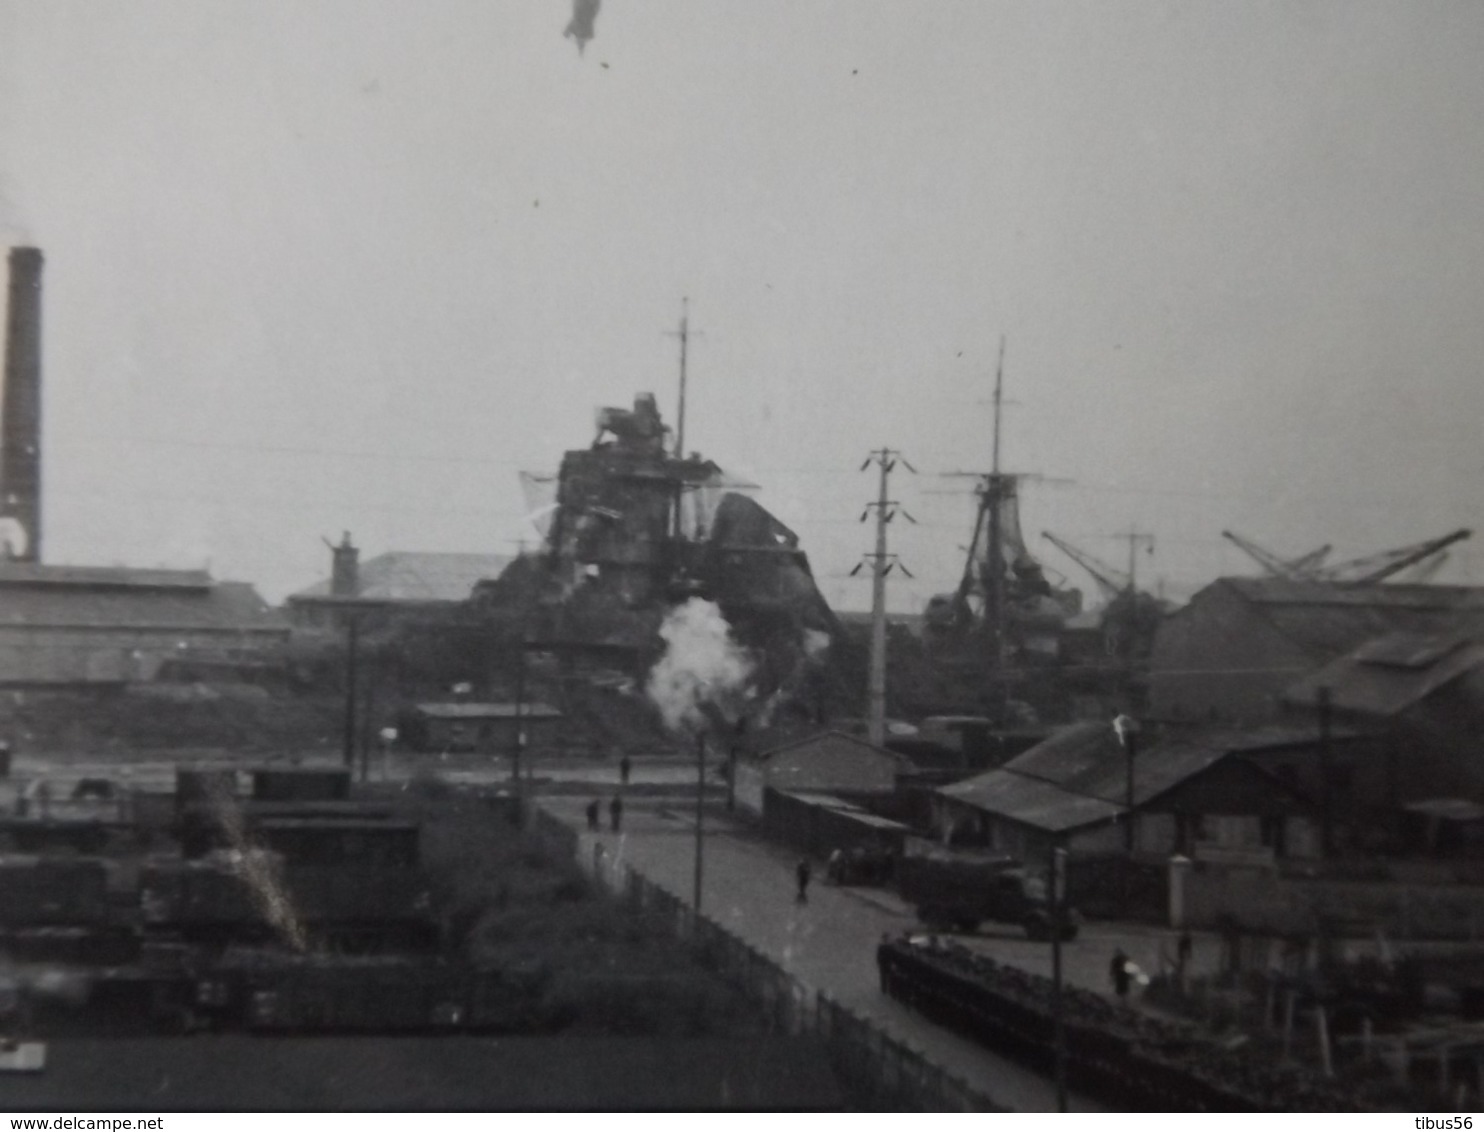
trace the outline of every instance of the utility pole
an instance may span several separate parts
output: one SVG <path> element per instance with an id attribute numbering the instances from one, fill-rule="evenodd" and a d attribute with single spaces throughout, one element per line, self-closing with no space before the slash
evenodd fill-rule
<path id="1" fill-rule="evenodd" d="M 361 698 L 359 735 L 358 739 L 360 760 L 360 781 L 369 782 L 370 752 L 372 741 L 372 722 L 377 707 L 376 703 L 381 671 L 381 666 L 378 661 L 377 649 L 373 648 L 367 658 L 367 672 L 365 681 L 364 694 Z"/>
<path id="2" fill-rule="evenodd" d="M 1331 858 L 1333 841 L 1332 770 L 1331 732 L 1332 728 L 1332 689 L 1325 684 L 1316 688 L 1316 702 L 1318 718 L 1318 752 L 1320 787 L 1320 859 L 1327 861 Z"/>
<path id="3" fill-rule="evenodd" d="M 352 609 L 347 614 L 347 649 L 345 674 L 346 694 L 343 736 L 343 759 L 346 769 L 353 773 L 355 768 L 357 715 L 356 708 L 357 686 L 357 667 L 359 640 L 359 611 Z"/>
<path id="4" fill-rule="evenodd" d="M 696 917 L 700 916 L 703 884 L 703 831 L 706 741 L 704 729 L 696 733 L 697 785 L 695 822 L 693 913 Z"/>
<path id="5" fill-rule="evenodd" d="M 1058 1112 L 1068 1112 L 1062 966 L 1062 949 L 1066 880 L 1067 849 L 1054 841 L 1051 856 L 1051 870 L 1049 889 L 1051 912 L 1055 1077 Z"/>
<path id="6" fill-rule="evenodd" d="M 1113 720 L 1113 728 L 1125 752 L 1126 770 L 1125 793 L 1126 820 L 1125 829 L 1125 849 L 1131 855 L 1135 848 L 1135 767 L 1140 727 L 1137 720 L 1127 715 L 1120 714 Z"/>
<path id="7" fill-rule="evenodd" d="M 682 314 L 678 331 L 668 333 L 679 340 L 679 373 L 674 460 L 681 461 L 685 460 L 685 429 L 686 415 L 688 344 L 690 337 L 688 321 L 688 297 L 682 297 Z M 677 475 L 671 527 L 672 536 L 678 544 L 682 529 L 681 507 L 685 488 L 684 478 Z"/>
<path id="8" fill-rule="evenodd" d="M 515 731 L 512 764 L 512 775 L 519 789 L 526 736 L 524 726 L 525 705 L 526 661 L 524 635 L 519 647 L 515 689 Z"/>
<path id="9" fill-rule="evenodd" d="M 863 523 L 874 509 L 876 516 L 875 552 L 865 557 L 872 564 L 872 629 L 868 694 L 868 739 L 874 745 L 881 746 L 885 738 L 886 667 L 886 576 L 898 566 L 907 577 L 912 577 L 911 573 L 887 553 L 887 526 L 899 511 L 912 523 L 917 521 L 888 496 L 889 475 L 899 462 L 915 474 L 915 469 L 895 450 L 883 448 L 871 453 L 861 467 L 862 472 L 875 462 L 879 469 L 878 499 L 867 505 L 861 516 Z M 857 575 L 865 563 L 861 562 L 851 571 Z"/>

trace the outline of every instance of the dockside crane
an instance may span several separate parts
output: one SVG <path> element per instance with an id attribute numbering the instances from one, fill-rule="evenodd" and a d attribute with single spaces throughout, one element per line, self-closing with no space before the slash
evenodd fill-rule
<path id="1" fill-rule="evenodd" d="M 1109 565 L 1081 550 L 1048 531 L 1043 531 L 1043 537 L 1076 562 L 1094 579 L 1106 600 L 1110 601 L 1128 592 L 1131 587 L 1131 579 L 1127 573 Z"/>
<path id="2" fill-rule="evenodd" d="M 1362 584 L 1377 583 L 1443 552 L 1446 548 L 1471 537 L 1471 530 L 1460 529 L 1443 536 L 1370 556 L 1355 559 L 1328 567 L 1316 573 L 1319 580 L 1349 584 Z"/>
<path id="3" fill-rule="evenodd" d="M 1425 584 L 1432 581 L 1450 559 L 1449 551 L 1442 551 L 1407 568 L 1393 577 L 1395 581 L 1405 584 Z"/>
<path id="4" fill-rule="evenodd" d="M 1300 580 L 1312 579 L 1316 577 L 1332 547 L 1328 544 L 1293 559 L 1284 559 L 1249 539 L 1229 530 L 1225 530 L 1220 533 L 1265 569 L 1271 576 Z"/>

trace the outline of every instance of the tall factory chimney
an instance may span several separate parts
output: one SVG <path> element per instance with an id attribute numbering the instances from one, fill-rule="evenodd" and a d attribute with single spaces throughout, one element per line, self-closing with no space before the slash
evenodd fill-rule
<path id="1" fill-rule="evenodd" d="M 39 248 L 12 247 L 9 257 L 9 283 L 3 399 L 0 403 L 0 517 L 10 520 L 11 536 L 6 543 L 7 556 L 16 560 L 38 562 L 41 556 L 41 281 L 43 258 Z M 14 528 L 18 526 L 22 537 L 15 537 Z"/>

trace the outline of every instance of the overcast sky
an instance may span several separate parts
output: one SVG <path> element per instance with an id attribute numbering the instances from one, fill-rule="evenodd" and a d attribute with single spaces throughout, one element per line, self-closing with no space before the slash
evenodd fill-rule
<path id="1" fill-rule="evenodd" d="M 571 10 L 564 0 L 0 0 L 0 237 L 45 250 L 45 555 L 52 562 L 203 565 L 278 598 L 328 572 L 322 538 L 349 529 L 368 555 L 389 549 L 511 552 L 528 537 L 517 470 L 554 470 L 564 449 L 591 442 L 593 410 L 652 390 L 673 416 L 681 296 L 690 296 L 693 329 L 687 445 L 764 483 L 763 501 L 799 532 L 833 605 L 866 608 L 870 583 L 844 579 L 871 537 L 856 521 L 875 484 L 857 469 L 871 447 L 900 447 L 922 474 L 892 485 L 922 526 L 892 528 L 916 581 L 896 584 L 892 605 L 908 610 L 957 580 L 973 510 L 962 484 L 933 474 L 988 466 L 995 347 L 1007 335 L 1005 466 L 1073 481 L 1026 485 L 1023 524 L 1042 560 L 1091 592 L 1086 575 L 1038 537 L 1047 527 L 1109 561 L 1127 560 L 1116 534 L 1134 524 L 1157 535 L 1139 570 L 1178 594 L 1249 565 L 1218 533 L 1230 526 L 1288 554 L 1329 542 L 1346 557 L 1483 525 L 1484 317 L 1484 5 L 1468 2 L 996 3 L 985 0 L 606 0 L 584 57 L 561 34 Z M 1484 548 L 1457 554 L 1440 580 L 1484 582 Z"/>

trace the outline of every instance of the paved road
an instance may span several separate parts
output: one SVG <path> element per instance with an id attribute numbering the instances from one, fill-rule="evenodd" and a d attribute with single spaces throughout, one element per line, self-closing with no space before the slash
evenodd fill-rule
<path id="1" fill-rule="evenodd" d="M 823 991 L 954 1074 L 964 1078 L 1002 1105 L 1021 1111 L 1054 1110 L 1055 1090 L 1048 1080 L 922 1018 L 880 992 L 874 946 L 883 934 L 898 932 L 913 922 L 909 913 L 872 894 L 820 884 L 811 887 L 807 905 L 794 903 L 793 857 L 739 828 L 717 822 L 705 838 L 703 912 L 772 958 L 808 988 Z M 603 846 L 606 860 L 625 863 L 689 903 L 693 892 L 694 828 L 691 809 L 682 801 L 631 799 L 620 834 L 586 832 L 582 798 L 547 798 L 541 806 L 580 832 L 579 854 L 584 863 L 593 861 L 595 843 Z M 1071 1106 L 1078 1111 L 1101 1111 L 1094 1102 L 1074 1095 Z"/>
<path id="2" fill-rule="evenodd" d="M 1056 1106 L 1052 1082 L 930 1022 L 880 993 L 874 954 L 875 941 L 914 924 L 914 914 L 891 891 L 813 885 L 807 906 L 794 904 L 794 854 L 761 839 L 745 827 L 708 817 L 703 911 L 764 952 L 811 989 L 820 989 L 1007 1107 L 1025 1111 L 1048 1111 Z M 9 809 L 13 796 L 29 782 L 46 780 L 56 812 L 100 807 L 67 804 L 72 788 L 81 777 L 109 778 L 129 789 L 173 790 L 176 765 L 253 767 L 272 763 L 308 766 L 338 766 L 338 754 L 321 751 L 274 759 L 203 751 L 174 756 L 19 755 L 10 782 L 0 782 L 0 808 Z M 581 833 L 581 859 L 591 862 L 595 843 L 602 844 L 610 860 L 624 861 L 688 902 L 692 894 L 694 861 L 693 810 L 684 798 L 644 797 L 631 793 L 622 835 Z M 1160 950 L 1172 951 L 1167 934 L 1130 925 L 1086 926 L 1080 939 L 1063 950 L 1067 980 L 1101 992 L 1107 989 L 1107 964 L 1115 947 L 1121 947 L 1148 971 L 1158 970 Z M 608 797 L 618 786 L 618 769 L 612 761 L 547 757 L 536 762 L 535 772 L 548 788 L 573 792 L 546 796 L 541 805 L 576 829 L 585 825 L 582 810 L 590 796 Z M 389 761 L 373 758 L 372 779 L 404 780 L 431 770 L 447 781 L 484 785 L 509 783 L 509 760 L 476 755 L 422 756 L 397 753 Z M 958 938 L 997 959 L 1050 975 L 1050 949 L 1008 928 Z M 633 787 L 673 787 L 694 782 L 694 768 L 688 759 L 663 756 L 633 759 Z M 1197 941 L 1197 967 L 1215 962 L 1215 942 Z M 1073 1109 L 1098 1111 L 1090 1099 L 1073 1096 Z"/>

